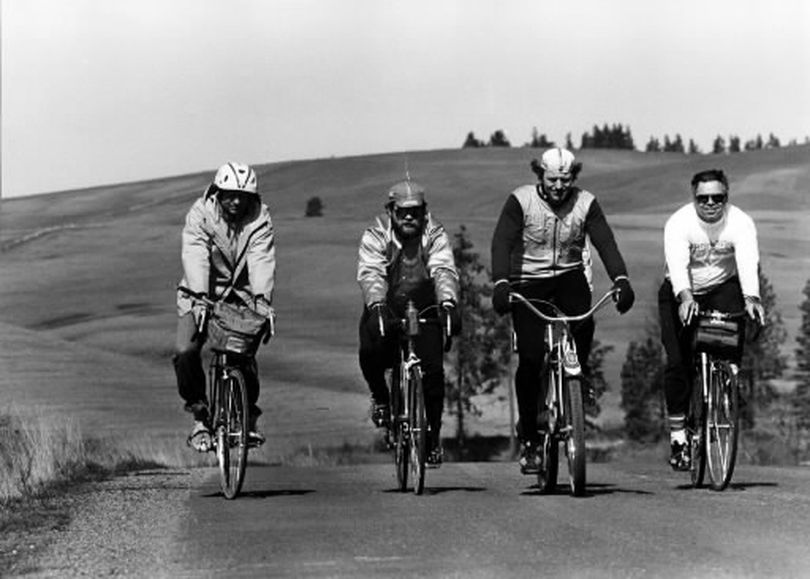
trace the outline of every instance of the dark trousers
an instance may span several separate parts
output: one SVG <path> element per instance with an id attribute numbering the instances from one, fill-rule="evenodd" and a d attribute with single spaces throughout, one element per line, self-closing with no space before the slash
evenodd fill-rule
<path id="1" fill-rule="evenodd" d="M 398 362 L 399 342 L 401 336 L 390 330 L 380 339 L 377 318 L 365 307 L 359 321 L 359 365 L 376 404 L 388 404 L 390 399 L 388 387 L 385 378 L 385 370 L 393 367 Z M 438 443 L 443 410 L 444 395 L 443 344 L 441 325 L 437 324 L 420 325 L 420 333 L 415 340 L 415 352 L 422 362 L 423 382 L 427 418 L 433 434 L 433 444 Z"/>
<path id="2" fill-rule="evenodd" d="M 202 357 L 203 338 L 197 334 L 196 324 L 192 312 L 178 318 L 175 351 L 173 361 L 179 394 L 185 402 L 185 408 L 194 414 L 195 420 L 206 420 L 208 416 L 208 403 L 206 389 L 206 376 L 203 368 Z M 254 359 L 243 367 L 246 382 L 250 415 L 259 416 L 261 411 L 257 404 L 260 389 L 256 364 Z"/>
<path id="3" fill-rule="evenodd" d="M 687 411 L 694 377 L 693 338 L 693 331 L 681 324 L 678 313 L 679 301 L 673 294 L 671 283 L 667 278 L 660 287 L 658 295 L 658 303 L 661 337 L 666 355 L 666 361 L 664 375 L 664 387 L 667 410 L 669 415 L 683 415 Z M 744 310 L 744 300 L 738 278 L 734 277 L 705 294 L 695 296 L 695 300 L 701 310 L 712 309 L 724 312 L 738 312 Z"/>
<path id="4" fill-rule="evenodd" d="M 517 338 L 518 366 L 515 377 L 515 386 L 520 426 L 520 436 L 525 441 L 536 441 L 538 402 L 545 399 L 547 386 L 544 374 L 545 350 L 545 333 L 546 323 L 521 304 L 514 303 L 512 309 L 513 327 Z M 553 303 L 567 315 L 576 315 L 586 312 L 591 306 L 591 291 L 583 272 L 576 271 L 553 278 L 521 283 L 513 289 L 528 299 L 542 299 Z M 595 327 L 593 317 L 571 325 L 578 356 L 583 371 L 587 373 L 587 362 L 591 349 Z"/>

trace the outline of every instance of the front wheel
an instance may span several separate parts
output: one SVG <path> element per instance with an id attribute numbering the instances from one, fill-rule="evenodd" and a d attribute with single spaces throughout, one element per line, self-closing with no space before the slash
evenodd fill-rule
<path id="1" fill-rule="evenodd" d="M 393 438 L 395 467 L 397 479 L 397 489 L 403 493 L 407 488 L 409 460 L 408 428 L 407 417 L 404 411 L 404 405 L 402 388 L 400 376 L 401 368 L 395 368 L 391 375 L 391 403 L 392 413 L 390 426 Z"/>
<path id="2" fill-rule="evenodd" d="M 690 466 L 690 476 L 693 487 L 697 488 L 703 484 L 706 466 L 706 422 L 707 410 L 705 401 L 703 397 L 703 388 L 702 379 L 698 370 L 697 377 L 693 382 L 691 399 L 686 421 L 687 437 L 687 442 L 689 446 Z"/>
<path id="3" fill-rule="evenodd" d="M 730 482 L 734 470 L 737 452 L 739 429 L 739 397 L 737 377 L 727 362 L 719 362 L 712 365 L 710 373 L 709 392 L 707 404 L 706 437 L 706 453 L 711 489 L 719 491 L 724 490 Z"/>
<path id="4" fill-rule="evenodd" d="M 411 453 L 410 459 L 413 478 L 414 493 L 418 495 L 423 493 L 424 488 L 426 459 L 427 455 L 427 432 L 428 428 L 421 371 L 417 366 L 411 369 L 410 389 L 410 429 L 411 443 L 410 447 Z"/>
<path id="5" fill-rule="evenodd" d="M 234 499 L 241 490 L 247 465 L 248 443 L 248 404 L 246 384 L 243 373 L 238 369 L 230 369 L 220 384 L 218 400 L 218 407 L 215 411 L 215 429 L 218 461 L 220 473 L 220 485 L 225 498 Z"/>
<path id="6" fill-rule="evenodd" d="M 581 381 L 577 378 L 566 378 L 564 383 L 566 436 L 565 437 L 565 444 L 569 473 L 569 481 L 570 491 L 573 496 L 581 496 L 585 495 L 586 477 L 586 454 L 585 443 L 584 410 Z"/>

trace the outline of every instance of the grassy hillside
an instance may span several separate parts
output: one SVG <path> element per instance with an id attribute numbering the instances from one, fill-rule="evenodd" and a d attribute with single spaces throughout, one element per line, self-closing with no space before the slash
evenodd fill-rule
<path id="1" fill-rule="evenodd" d="M 382 209 L 386 188 L 404 176 L 406 161 L 413 179 L 426 185 L 430 207 L 452 234 L 465 223 L 476 246 L 488 264 L 490 235 L 501 206 L 512 187 L 534 181 L 527 162 L 539 152 L 522 148 L 418 152 L 269 164 L 257 167 L 262 198 L 269 204 L 276 224 L 279 262 L 276 301 L 279 319 L 279 337 L 259 355 L 269 393 L 267 407 L 277 403 L 271 384 L 284 384 L 284 392 L 301 394 L 286 411 L 310 411 L 309 429 L 317 430 L 318 416 L 334 415 L 338 404 L 350 414 L 345 422 L 358 432 L 367 432 L 363 406 L 366 394 L 355 358 L 357 317 L 362 303 L 354 278 L 357 241 L 372 217 Z M 43 334 L 52 351 L 59 340 L 93 351 L 126 357 L 152 369 L 164 383 L 149 385 L 160 390 L 146 397 L 144 404 L 177 405 L 169 361 L 174 331 L 174 286 L 180 278 L 180 232 L 185 212 L 213 175 L 209 173 L 1 201 L 0 215 L 0 323 Z M 810 147 L 800 147 L 716 157 L 587 150 L 579 155 L 585 166 L 580 184 L 596 193 L 615 229 L 640 297 L 636 308 L 624 317 L 607 310 L 600 314 L 597 337 L 617 349 L 608 361 L 608 377 L 617 392 L 618 374 L 628 340 L 638 335 L 653 307 L 655 286 L 662 273 L 661 229 L 668 214 L 688 199 L 688 178 L 697 170 L 716 166 L 726 168 L 732 180 L 732 201 L 753 214 L 759 223 L 763 265 L 775 288 L 792 338 L 796 331 L 801 290 L 809 274 L 810 236 L 802 223 L 810 211 Z M 324 203 L 324 218 L 303 218 L 306 201 L 316 195 Z M 339 403 L 325 393 L 339 393 L 352 403 Z M 608 288 L 597 264 L 597 288 Z M 134 375 L 130 387 L 141 388 Z M 30 350 L 33 361 L 42 354 Z M 14 398 L 13 387 L 4 396 Z"/>

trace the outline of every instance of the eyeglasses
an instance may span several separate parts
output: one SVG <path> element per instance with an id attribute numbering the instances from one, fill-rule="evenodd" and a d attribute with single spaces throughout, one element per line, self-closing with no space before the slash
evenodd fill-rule
<path id="1" fill-rule="evenodd" d="M 710 195 L 696 195 L 695 198 L 699 204 L 706 205 L 710 200 L 716 204 L 723 204 L 727 202 L 728 196 L 727 194 L 712 194 Z"/>
<path id="2" fill-rule="evenodd" d="M 403 207 L 396 207 L 394 210 L 395 214 L 398 219 L 403 219 L 409 215 L 416 219 L 420 218 L 424 215 L 425 211 L 424 206 L 420 205 L 419 206 Z"/>

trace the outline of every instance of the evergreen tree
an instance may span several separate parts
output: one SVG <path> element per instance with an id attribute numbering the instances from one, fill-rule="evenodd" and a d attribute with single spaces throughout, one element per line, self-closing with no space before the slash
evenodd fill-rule
<path id="1" fill-rule="evenodd" d="M 470 131 L 467 136 L 463 145 L 462 144 L 462 148 L 479 148 L 485 145 L 475 137 L 474 132 Z"/>
<path id="2" fill-rule="evenodd" d="M 553 142 L 549 141 L 546 135 L 539 133 L 535 126 L 532 130 L 532 137 L 528 147 L 535 148 L 549 148 L 553 146 Z"/>
<path id="3" fill-rule="evenodd" d="M 489 144 L 490 147 L 511 147 L 510 143 L 506 136 L 504 131 L 499 129 L 493 133 L 490 137 Z"/>
<path id="4" fill-rule="evenodd" d="M 466 436 L 466 417 L 471 414 L 476 415 L 481 414 L 472 399 L 475 395 L 492 393 L 509 370 L 508 363 L 511 351 L 510 341 L 511 331 L 508 317 L 498 315 L 487 305 L 491 295 L 487 273 L 468 236 L 466 227 L 462 224 L 454 237 L 453 250 L 456 265 L 459 271 L 460 293 L 459 311 L 462 317 L 461 333 L 454 341 L 454 346 L 449 355 L 451 371 L 447 378 L 446 395 L 449 413 L 456 416 L 457 421 L 456 436 L 459 447 L 463 447 Z"/>
<path id="5" fill-rule="evenodd" d="M 645 148 L 645 152 L 661 152 L 661 146 L 660 141 L 656 138 L 651 136 Z"/>
<path id="6" fill-rule="evenodd" d="M 604 376 L 604 358 L 615 348 L 610 345 L 602 344 L 598 339 L 594 339 L 588 359 L 589 377 L 590 385 L 593 390 L 595 400 L 595 404 L 585 406 L 586 416 L 594 418 L 598 417 L 601 411 L 600 401 L 605 392 L 610 388 Z"/>
<path id="7" fill-rule="evenodd" d="M 781 144 L 779 139 L 772 133 L 770 133 L 767 144 L 767 148 L 780 148 Z"/>
<path id="8" fill-rule="evenodd" d="M 739 153 L 741 150 L 741 144 L 740 137 L 732 134 L 729 138 L 729 142 L 728 153 Z"/>
<path id="9" fill-rule="evenodd" d="M 688 147 L 688 154 L 692 155 L 696 154 L 700 154 L 700 150 L 698 146 L 694 140 L 690 138 L 689 140 Z"/>
<path id="10" fill-rule="evenodd" d="M 808 279 L 803 291 L 805 298 L 799 307 L 802 313 L 801 324 L 798 331 L 797 338 L 798 347 L 795 351 L 797 366 L 798 383 L 794 392 L 791 405 L 794 413 L 796 426 L 799 431 L 800 440 L 810 438 L 810 279 Z"/>
<path id="11" fill-rule="evenodd" d="M 663 424 L 665 409 L 663 398 L 663 376 L 664 362 L 663 349 L 655 329 L 656 325 L 652 324 L 647 327 L 644 338 L 630 342 L 621 373 L 621 407 L 625 413 L 625 430 L 627 437 L 631 440 L 643 442 L 657 442 L 663 434 Z"/>
<path id="12" fill-rule="evenodd" d="M 569 151 L 573 151 L 574 149 L 573 141 L 572 140 L 572 136 L 570 132 L 569 131 L 566 135 L 565 144 L 565 148 L 569 150 Z"/>
<path id="13" fill-rule="evenodd" d="M 785 342 L 787 335 L 781 315 L 776 306 L 776 295 L 770 282 L 760 266 L 759 273 L 760 296 L 765 313 L 764 324 L 756 340 L 746 344 L 741 370 L 742 382 L 747 403 L 744 409 L 743 424 L 749 428 L 754 426 L 756 412 L 767 408 L 777 395 L 770 383 L 772 379 L 781 377 L 787 366 L 786 357 L 780 353 L 780 347 Z"/>
<path id="14" fill-rule="evenodd" d="M 722 154 L 726 152 L 726 145 L 725 141 L 722 136 L 718 135 L 713 142 L 712 153 L 715 154 Z"/>

